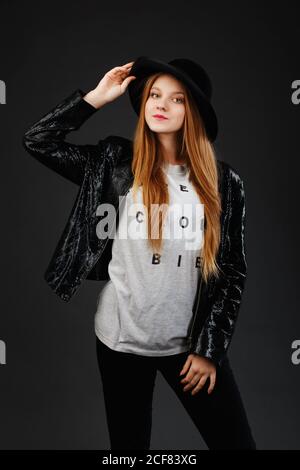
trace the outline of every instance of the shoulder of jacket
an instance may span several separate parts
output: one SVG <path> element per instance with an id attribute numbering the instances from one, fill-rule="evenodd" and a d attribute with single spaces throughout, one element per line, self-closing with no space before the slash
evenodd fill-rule
<path id="1" fill-rule="evenodd" d="M 109 136 L 108 136 L 104 139 L 99 141 L 98 143 L 102 145 L 108 154 L 112 152 L 117 154 L 119 158 L 123 160 L 124 158 L 129 157 L 132 153 L 132 146 L 133 144 L 131 140 L 122 136 L 115 135 L 111 135 Z"/>
<path id="2" fill-rule="evenodd" d="M 237 169 L 227 162 L 217 159 L 218 164 L 219 168 L 221 168 L 223 174 L 230 178 L 233 183 L 237 183 L 239 185 L 243 185 L 243 180 L 240 173 L 237 170 Z"/>

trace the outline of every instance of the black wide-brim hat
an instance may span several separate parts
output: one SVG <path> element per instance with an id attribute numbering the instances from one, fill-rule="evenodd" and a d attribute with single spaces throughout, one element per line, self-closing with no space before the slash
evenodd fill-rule
<path id="1" fill-rule="evenodd" d="M 167 73 L 172 75 L 188 87 L 197 105 L 205 126 L 206 132 L 211 143 L 216 139 L 218 131 L 218 123 L 216 114 L 211 103 L 212 91 L 212 83 L 207 73 L 201 65 L 189 59 L 179 58 L 166 63 L 158 59 L 152 58 L 145 56 L 141 56 L 136 59 L 131 68 L 129 75 L 137 77 L 128 84 L 128 90 L 131 103 L 137 115 L 139 116 L 142 94 L 147 78 L 154 73 L 161 72 Z"/>

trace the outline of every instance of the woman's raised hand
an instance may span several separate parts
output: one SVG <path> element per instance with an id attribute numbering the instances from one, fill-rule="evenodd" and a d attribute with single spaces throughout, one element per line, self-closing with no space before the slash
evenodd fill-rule
<path id="1" fill-rule="evenodd" d="M 103 77 L 98 84 L 95 89 L 92 90 L 84 96 L 84 99 L 95 107 L 99 108 L 103 105 L 114 100 L 120 96 L 125 92 L 130 81 L 135 79 L 137 77 L 129 75 L 133 62 L 130 62 L 121 66 L 117 66 L 108 71 Z"/>

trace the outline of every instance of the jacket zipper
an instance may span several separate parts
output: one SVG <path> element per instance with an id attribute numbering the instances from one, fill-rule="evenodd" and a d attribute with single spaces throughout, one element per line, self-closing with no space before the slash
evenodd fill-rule
<path id="1" fill-rule="evenodd" d="M 193 321 L 189 336 L 188 340 L 190 345 L 191 345 L 193 333 L 194 326 L 195 324 L 196 318 L 198 314 L 198 310 L 200 299 L 201 292 L 202 286 L 203 278 L 201 277 L 199 289 L 198 294 L 196 310 L 195 312 Z"/>

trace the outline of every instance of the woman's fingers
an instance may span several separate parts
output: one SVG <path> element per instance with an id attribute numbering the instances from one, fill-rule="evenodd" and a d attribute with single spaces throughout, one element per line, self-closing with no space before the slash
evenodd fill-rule
<path id="1" fill-rule="evenodd" d="M 179 374 L 180 376 L 185 374 L 188 370 L 192 362 L 192 358 L 191 355 L 189 355 L 182 369 Z M 185 380 L 184 378 L 183 380 Z"/>
<path id="2" fill-rule="evenodd" d="M 191 393 L 193 395 L 195 395 L 198 391 L 202 389 L 206 382 L 209 376 L 207 375 L 203 375 L 196 386 L 197 387 L 194 387 Z"/>
<path id="3" fill-rule="evenodd" d="M 125 67 L 115 67 L 113 70 L 113 74 L 116 76 L 121 76 L 128 75 L 128 74 L 130 71 L 130 69 Z"/>
<path id="4" fill-rule="evenodd" d="M 116 74 L 127 73 L 127 69 L 120 67 L 116 67 L 113 69 L 113 73 Z"/>
<path id="5" fill-rule="evenodd" d="M 193 377 L 185 387 L 184 387 L 183 391 L 187 391 L 194 388 L 198 387 L 197 390 L 199 390 L 204 384 L 205 383 L 208 376 L 209 375 L 204 374 L 200 376 L 200 379 L 198 374 L 195 374 Z"/>
<path id="6" fill-rule="evenodd" d="M 190 393 L 193 395 L 197 393 L 205 384 L 208 378 L 210 378 L 210 384 L 208 390 L 208 395 L 212 392 L 215 385 L 216 379 L 216 370 L 215 366 L 212 366 L 211 363 L 206 360 L 207 359 L 190 354 L 187 359 L 182 370 L 181 369 L 180 375 L 188 371 L 187 376 L 180 381 L 184 385 L 183 392 L 192 389 L 194 390 Z"/>
<path id="7" fill-rule="evenodd" d="M 184 386 L 183 391 L 188 391 L 192 388 L 191 395 L 194 395 L 200 391 L 204 386 L 208 378 L 210 379 L 210 384 L 207 392 L 208 394 L 212 393 L 213 390 L 216 382 L 216 373 L 211 373 L 213 374 L 203 374 L 199 381 L 199 377 L 196 373 L 190 381 Z M 180 382 L 185 382 L 188 380 L 184 379 Z"/>
<path id="8" fill-rule="evenodd" d="M 208 394 L 209 394 L 213 391 L 216 381 L 216 373 L 214 373 L 210 375 L 210 385 L 208 390 Z"/>
<path id="9" fill-rule="evenodd" d="M 195 374 L 188 382 L 188 383 L 183 389 L 183 391 L 185 391 L 189 390 L 195 386 L 196 386 L 199 381 L 199 374 Z"/>
<path id="10" fill-rule="evenodd" d="M 125 65 L 121 66 L 117 66 L 112 69 L 115 71 L 125 71 L 127 72 L 131 67 L 131 65 Z"/>
<path id="11" fill-rule="evenodd" d="M 121 86 L 123 93 L 126 89 L 129 83 L 137 77 L 131 76 L 126 78 L 125 78 L 122 84 L 121 85 Z"/>

